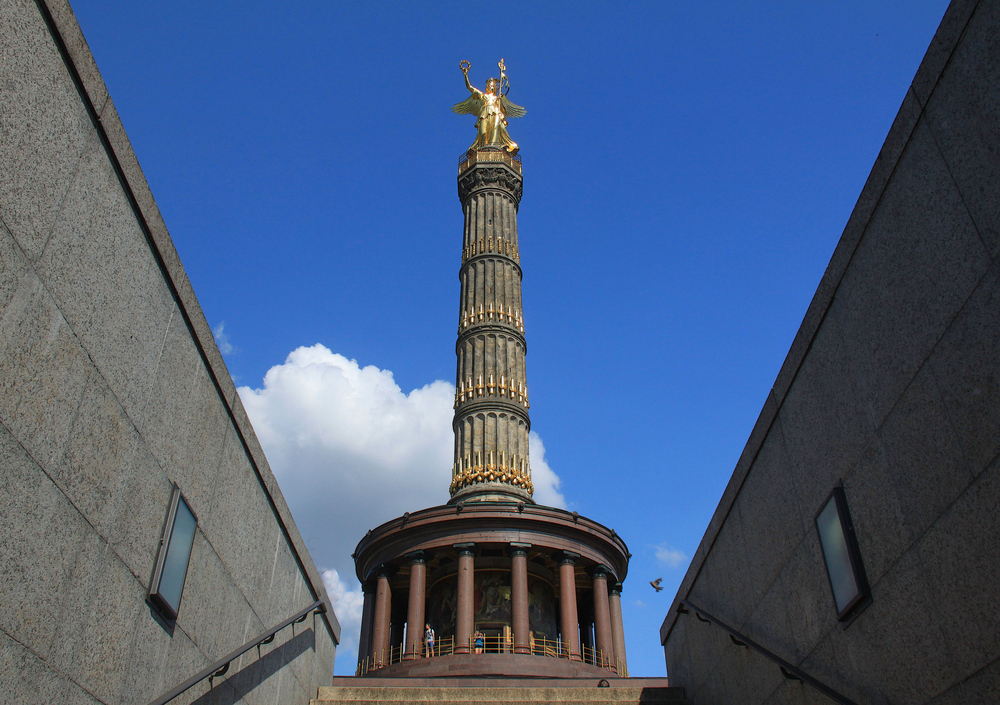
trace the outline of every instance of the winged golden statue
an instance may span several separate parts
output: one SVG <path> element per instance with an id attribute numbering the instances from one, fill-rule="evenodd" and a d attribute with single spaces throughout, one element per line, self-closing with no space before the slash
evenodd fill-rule
<path id="1" fill-rule="evenodd" d="M 459 63 L 464 76 L 466 86 L 472 95 L 468 98 L 452 107 L 452 111 L 458 114 L 475 114 L 478 118 L 476 124 L 478 135 L 476 140 L 469 151 L 488 146 L 500 146 L 512 155 L 516 154 L 519 147 L 510 137 L 507 131 L 507 118 L 523 117 L 526 113 L 526 109 L 511 102 L 505 97 L 509 89 L 509 81 L 506 76 L 504 62 L 502 58 L 498 64 L 501 72 L 501 78 L 490 78 L 487 82 L 485 91 L 480 91 L 469 82 L 468 72 L 471 66 L 467 60 Z"/>

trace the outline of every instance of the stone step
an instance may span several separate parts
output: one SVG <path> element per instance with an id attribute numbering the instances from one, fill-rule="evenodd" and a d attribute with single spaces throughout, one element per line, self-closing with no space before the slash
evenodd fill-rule
<path id="1" fill-rule="evenodd" d="M 669 703 L 669 705 L 690 705 L 690 701 L 683 698 L 682 694 L 678 697 L 667 700 L 661 699 L 650 700 L 646 699 L 638 700 L 601 700 L 597 699 L 575 700 L 560 700 L 556 701 L 544 700 L 527 701 L 523 700 L 511 700 L 499 697 L 495 699 L 491 698 L 482 698 L 471 700 L 455 700 L 451 699 L 433 700 L 392 700 L 388 701 L 375 699 L 355 700 L 311 700 L 312 705 L 324 705 L 335 702 L 339 705 L 373 705 L 389 702 L 395 705 L 424 705 L 429 702 L 439 703 L 443 705 L 479 705 L 483 704 L 496 705 L 521 705 L 527 702 L 545 703 L 552 702 L 557 702 L 561 705 L 620 705 L 624 703 L 635 703 L 635 705 L 644 705 L 648 703 Z"/>
<path id="2" fill-rule="evenodd" d="M 663 703 L 682 705 L 686 702 L 683 689 L 678 687 L 629 687 L 616 684 L 616 687 L 534 687 L 530 685 L 482 687 L 414 686 L 337 686 L 320 688 L 317 699 L 312 700 L 312 705 L 356 705 L 376 703 L 391 703 L 395 705 L 437 703 L 441 705 L 470 705 L 477 703 L 523 705 L 527 703 L 559 703 L 563 705 L 621 705 Z"/>

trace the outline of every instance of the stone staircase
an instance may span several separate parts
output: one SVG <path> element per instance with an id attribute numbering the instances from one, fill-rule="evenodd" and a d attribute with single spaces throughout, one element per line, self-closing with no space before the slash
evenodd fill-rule
<path id="1" fill-rule="evenodd" d="M 318 698 L 311 701 L 311 705 L 356 705 L 380 703 L 395 705 L 470 705 L 484 703 L 491 705 L 530 705 L 536 703 L 556 703 L 563 705 L 636 705 L 644 704 L 687 705 L 682 687 L 669 687 L 666 678 L 594 679 L 520 679 L 508 678 L 498 679 L 476 678 L 385 679 L 336 677 L 333 686 L 319 688 Z"/>

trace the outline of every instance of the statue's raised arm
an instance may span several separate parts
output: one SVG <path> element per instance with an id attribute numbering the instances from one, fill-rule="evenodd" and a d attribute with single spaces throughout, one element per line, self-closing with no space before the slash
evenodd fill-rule
<path id="1" fill-rule="evenodd" d="M 466 86 L 472 95 L 468 98 L 452 107 L 452 111 L 459 114 L 477 114 L 476 124 L 478 135 L 470 150 L 491 146 L 503 148 L 513 155 L 519 150 L 518 145 L 512 140 L 507 132 L 507 117 L 522 117 L 527 113 L 524 108 L 509 101 L 506 97 L 505 85 L 509 91 L 509 82 L 506 77 L 504 61 L 500 60 L 501 79 L 491 78 L 487 81 L 486 91 L 480 91 L 472 85 L 468 77 L 468 72 L 471 65 L 467 60 L 459 63 L 464 76 Z"/>

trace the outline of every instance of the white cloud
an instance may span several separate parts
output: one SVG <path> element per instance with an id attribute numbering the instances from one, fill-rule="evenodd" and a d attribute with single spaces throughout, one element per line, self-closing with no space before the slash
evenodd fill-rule
<path id="1" fill-rule="evenodd" d="M 655 547 L 655 555 L 658 561 L 665 566 L 671 568 L 678 568 L 687 562 L 688 558 L 686 554 L 665 544 L 661 544 Z"/>
<path id="2" fill-rule="evenodd" d="M 225 355 L 229 354 L 237 350 L 231 343 L 225 331 L 225 321 L 221 321 L 212 331 L 219 350 Z"/>
<path id="3" fill-rule="evenodd" d="M 536 432 L 532 431 L 529 434 L 529 463 L 531 470 L 531 477 L 534 488 L 533 499 L 541 505 L 565 508 L 566 504 L 565 498 L 559 491 L 561 480 L 549 466 L 546 461 L 544 444 Z"/>
<path id="4" fill-rule="evenodd" d="M 323 570 L 321 576 L 325 587 L 333 605 L 335 613 L 341 626 L 341 642 L 338 649 L 343 658 L 336 660 L 337 670 L 348 675 L 353 674 L 352 665 L 356 663 L 361 621 L 363 612 L 363 594 L 360 583 L 352 578 L 342 579 L 336 569 Z"/>
<path id="5" fill-rule="evenodd" d="M 314 561 L 322 570 L 332 600 L 335 590 L 340 597 L 335 611 L 344 628 L 337 672 L 352 673 L 360 619 L 361 594 L 350 555 L 367 530 L 404 513 L 447 503 L 452 461 L 454 385 L 438 380 L 405 394 L 395 382 L 392 371 L 364 366 L 319 344 L 293 350 L 284 362 L 269 369 L 259 390 L 241 386 L 238 392 Z M 550 506 L 565 506 L 559 479 L 546 462 L 543 441 L 533 432 L 530 441 L 535 501 Z"/>

